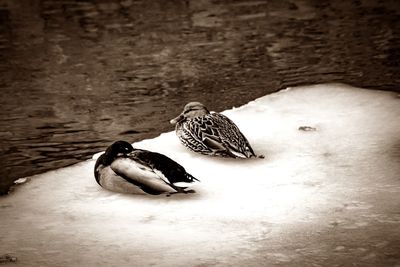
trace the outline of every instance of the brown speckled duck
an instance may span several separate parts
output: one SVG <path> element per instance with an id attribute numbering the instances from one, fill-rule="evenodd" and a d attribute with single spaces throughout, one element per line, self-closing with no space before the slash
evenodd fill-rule
<path id="1" fill-rule="evenodd" d="M 218 113 L 210 113 L 206 107 L 202 103 L 196 102 L 189 102 L 184 108 L 183 112 L 177 117 L 169 122 L 175 124 L 176 133 L 182 144 L 192 151 L 207 155 L 238 158 L 245 158 L 256 157 L 254 152 L 248 141 L 235 124 L 227 117 Z"/>

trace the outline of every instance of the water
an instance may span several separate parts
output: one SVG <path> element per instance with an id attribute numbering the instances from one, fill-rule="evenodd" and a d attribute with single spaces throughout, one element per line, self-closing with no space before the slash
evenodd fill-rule
<path id="1" fill-rule="evenodd" d="M 396 1 L 334 1 L 320 3 L 316 1 L 211 1 L 204 0 L 170 1 L 78 1 L 0 0 L 0 159 L 2 166 L 0 173 L 0 191 L 4 193 L 15 179 L 72 164 L 90 157 L 118 138 L 131 142 L 156 136 L 162 132 L 174 130 L 168 121 L 177 115 L 186 103 L 194 100 L 203 102 L 212 110 L 218 111 L 241 105 L 257 97 L 291 86 L 328 82 L 342 82 L 361 87 L 400 91 L 398 85 L 400 81 L 400 4 Z"/>

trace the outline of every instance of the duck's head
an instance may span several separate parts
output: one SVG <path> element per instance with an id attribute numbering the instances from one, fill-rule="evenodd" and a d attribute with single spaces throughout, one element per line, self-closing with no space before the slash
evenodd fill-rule
<path id="1" fill-rule="evenodd" d="M 184 108 L 182 113 L 178 116 L 170 121 L 171 124 L 175 124 L 179 122 L 187 119 L 191 119 L 196 117 L 203 116 L 210 113 L 208 110 L 202 103 L 198 102 L 191 102 L 187 104 L 186 104 Z"/>
<path id="2" fill-rule="evenodd" d="M 111 160 L 119 156 L 127 155 L 128 154 L 134 150 L 131 144 L 125 141 L 116 141 L 106 149 L 105 154 L 105 156 Z"/>

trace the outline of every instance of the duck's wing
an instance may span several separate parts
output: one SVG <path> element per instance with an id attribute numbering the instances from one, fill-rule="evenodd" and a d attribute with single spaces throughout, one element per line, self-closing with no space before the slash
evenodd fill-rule
<path id="1" fill-rule="evenodd" d="M 104 162 L 105 157 L 104 153 L 97 159 L 94 170 L 94 175 L 97 183 L 102 187 L 111 191 L 116 192 L 122 193 L 139 194 L 143 194 L 143 191 L 147 193 L 147 190 L 141 190 L 139 186 L 125 179 L 120 175 L 113 171 L 111 167 Z"/>
<path id="2" fill-rule="evenodd" d="M 179 187 L 186 188 L 191 183 L 198 179 L 187 173 L 184 167 L 170 158 L 160 153 L 137 149 L 129 154 L 131 157 L 135 157 L 135 160 L 148 167 L 155 173 L 163 180 L 167 183 L 177 189 L 181 188 Z"/>
<path id="3" fill-rule="evenodd" d="M 177 126 L 177 134 L 182 144 L 186 147 L 193 151 L 203 154 L 210 154 L 213 152 L 212 147 L 205 143 L 203 139 L 203 135 L 202 132 L 204 127 L 203 122 L 200 118 L 195 118 L 185 122 Z"/>
<path id="4" fill-rule="evenodd" d="M 106 166 L 101 168 L 99 172 L 99 177 L 98 182 L 100 186 L 111 191 L 120 193 L 139 194 L 149 193 L 154 194 L 159 194 L 159 192 L 153 190 L 149 191 L 152 188 L 143 188 L 140 186 L 129 181 L 116 173 L 112 170 L 111 166 Z"/>
<path id="5" fill-rule="evenodd" d="M 153 169 L 146 164 L 137 160 L 133 155 L 129 157 L 121 157 L 114 160 L 111 165 L 111 169 L 116 173 L 127 181 L 139 187 L 144 191 L 150 194 L 160 194 L 168 192 L 176 192 L 177 190 L 169 183 L 167 179 L 163 179 L 160 175 L 153 171 Z"/>
<path id="6" fill-rule="evenodd" d="M 220 137 L 222 141 L 231 152 L 235 154 L 239 153 L 238 157 L 243 157 L 243 156 L 247 158 L 252 156 L 256 156 L 250 144 L 247 139 L 239 129 L 235 123 L 227 117 L 225 115 L 217 113 L 212 113 L 214 114 L 210 114 L 215 121 L 218 126 L 219 134 L 220 132 Z"/>
<path id="7" fill-rule="evenodd" d="M 222 155 L 234 157 L 247 158 L 255 155 L 248 141 L 232 121 L 224 115 L 216 113 L 212 113 L 204 116 L 195 118 L 190 121 L 191 128 L 190 129 L 192 135 L 216 155 Z"/>
<path id="8" fill-rule="evenodd" d="M 235 157 L 226 147 L 220 133 L 220 122 L 214 118 L 210 113 L 206 115 L 201 117 L 197 117 L 183 123 L 182 128 L 180 135 L 181 142 L 192 150 L 204 154 L 215 155 L 228 156 Z"/>

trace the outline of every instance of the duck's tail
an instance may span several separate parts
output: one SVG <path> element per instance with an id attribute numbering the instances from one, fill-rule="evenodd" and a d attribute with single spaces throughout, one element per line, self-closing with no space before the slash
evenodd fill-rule
<path id="1" fill-rule="evenodd" d="M 197 181 L 200 182 L 200 180 L 199 180 L 193 176 L 187 173 L 185 175 L 186 181 L 177 182 L 173 183 L 173 186 L 177 188 L 184 189 L 185 189 L 191 186 L 193 182 Z"/>
<path id="2" fill-rule="evenodd" d="M 191 182 L 197 181 L 200 182 L 200 180 L 199 180 L 190 174 L 188 173 L 186 173 L 186 175 L 187 179 Z"/>

